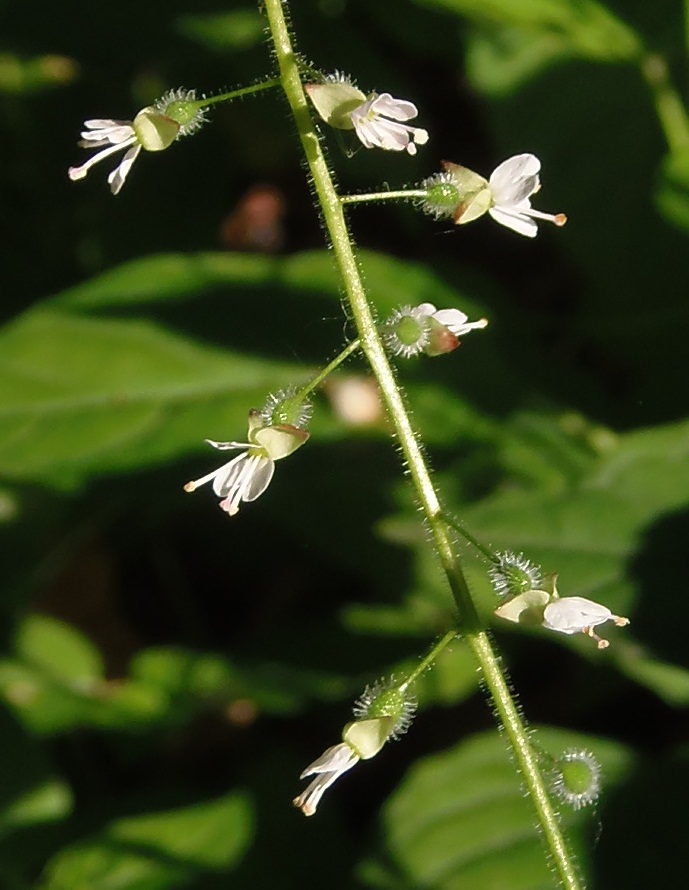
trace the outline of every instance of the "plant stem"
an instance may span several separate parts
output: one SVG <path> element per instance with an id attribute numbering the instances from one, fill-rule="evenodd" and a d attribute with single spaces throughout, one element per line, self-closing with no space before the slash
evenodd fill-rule
<path id="1" fill-rule="evenodd" d="M 669 147 L 672 152 L 678 152 L 689 147 L 689 122 L 686 109 L 670 77 L 667 64 L 664 58 L 657 54 L 649 54 L 642 59 L 641 67 L 643 75 L 651 89 L 653 94 L 657 115 Z"/>
<path id="2" fill-rule="evenodd" d="M 200 108 L 204 108 L 214 104 L 238 98 L 276 87 L 281 85 L 281 78 L 272 78 L 249 86 L 215 96 L 197 100 L 189 104 Z"/>
<path id="3" fill-rule="evenodd" d="M 399 687 L 399 690 L 403 692 L 437 659 L 439 655 L 453 639 L 457 638 L 457 631 L 453 630 L 447 632 L 432 648 L 406 679 Z"/>
<path id="4" fill-rule="evenodd" d="M 482 544 L 463 526 L 458 522 L 446 514 L 443 514 L 443 519 L 447 524 L 461 535 L 473 546 L 493 563 L 499 564 L 499 560 L 491 549 Z"/>
<path id="5" fill-rule="evenodd" d="M 303 400 L 307 395 L 321 384 L 327 377 L 332 372 L 360 347 L 360 340 L 356 339 L 350 343 L 324 368 L 292 397 L 296 400 Z"/>
<path id="6" fill-rule="evenodd" d="M 426 198 L 428 192 L 424 189 L 417 189 L 413 190 L 402 190 L 359 194 L 345 195 L 339 197 L 342 204 L 350 204 L 389 200 L 399 200 L 419 198 Z"/>
<path id="7" fill-rule="evenodd" d="M 541 828 L 562 886 L 570 890 L 579 890 L 580 885 L 528 738 L 527 733 L 487 633 L 482 629 L 460 564 L 455 555 L 450 532 L 445 522 L 437 494 L 392 368 L 388 361 L 360 275 L 341 201 L 333 182 L 311 118 L 283 10 L 283 0 L 264 0 L 283 87 L 293 114 L 341 276 L 350 310 L 358 330 L 362 348 L 376 378 L 393 425 L 422 510 L 433 537 L 436 549 L 459 612 L 459 626 L 479 664 L 536 811 Z"/>

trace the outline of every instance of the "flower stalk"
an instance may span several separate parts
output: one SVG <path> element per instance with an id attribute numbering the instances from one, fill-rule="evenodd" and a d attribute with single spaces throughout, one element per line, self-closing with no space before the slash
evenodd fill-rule
<path id="1" fill-rule="evenodd" d="M 454 552 L 453 542 L 419 442 L 375 322 L 358 267 L 340 197 L 336 190 L 311 119 L 295 53 L 284 14 L 282 0 L 263 0 L 279 67 L 281 81 L 295 121 L 345 290 L 346 299 L 358 330 L 362 349 L 378 382 L 382 398 L 387 408 L 423 514 L 431 531 L 435 546 L 458 609 L 458 626 L 479 664 L 499 718 L 504 727 L 525 784 L 536 811 L 541 830 L 562 886 L 569 890 L 580 890 L 580 884 L 526 730 L 487 632 L 481 626 L 461 565 Z"/>
<path id="2" fill-rule="evenodd" d="M 427 189 L 413 189 L 405 190 L 400 190 L 346 195 L 340 196 L 340 201 L 343 205 L 347 204 L 366 203 L 388 200 L 403 200 L 424 199 L 427 195 Z"/>
<path id="3" fill-rule="evenodd" d="M 355 339 L 346 346 L 331 362 L 295 393 L 294 399 L 302 401 L 315 389 L 339 366 L 351 355 L 359 349 L 361 344 L 359 339 Z"/>

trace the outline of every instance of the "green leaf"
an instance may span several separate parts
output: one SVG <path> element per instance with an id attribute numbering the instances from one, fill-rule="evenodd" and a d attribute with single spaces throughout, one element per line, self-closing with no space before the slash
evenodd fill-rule
<path id="1" fill-rule="evenodd" d="M 438 7 L 481 23 L 515 27 L 536 34 L 548 32 L 560 39 L 569 50 L 583 57 L 608 61 L 632 60 L 641 54 L 641 42 L 633 30 L 602 5 L 592 0 L 482 0 L 416 0 L 424 5 Z"/>
<path id="2" fill-rule="evenodd" d="M 0 94 L 23 95 L 46 92 L 53 89 L 67 85 L 76 79 L 79 73 L 79 67 L 73 58 L 60 55 L 47 55 L 24 58 L 14 54 L 2 52 L 0 56 Z"/>
<path id="3" fill-rule="evenodd" d="M 72 804 L 71 792 L 66 783 L 51 772 L 38 745 L 3 707 L 0 711 L 0 736 L 2 740 L 3 756 L 0 760 L 0 835 L 6 834 L 17 828 L 60 819 L 70 812 Z"/>
<path id="4" fill-rule="evenodd" d="M 27 664 L 39 668 L 55 678 L 72 684 L 76 687 L 87 689 L 103 679 L 103 663 L 97 648 L 75 629 L 64 623 L 44 615 L 32 614 L 27 617 L 20 626 L 15 638 L 15 651 L 18 658 Z"/>
<path id="5" fill-rule="evenodd" d="M 225 873 L 236 867 L 250 844 L 253 831 L 253 810 L 245 796 L 233 794 L 213 801 L 206 801 L 181 809 L 130 817 L 115 821 L 93 838 L 62 849 L 47 866 L 41 890 L 172 890 L 214 873 Z"/>
<path id="6" fill-rule="evenodd" d="M 176 20 L 176 29 L 184 35 L 197 41 L 209 49 L 219 51 L 239 51 L 252 48 L 263 40 L 265 23 L 257 9 L 242 9 L 226 13 L 184 16 Z"/>
<path id="7" fill-rule="evenodd" d="M 683 231 L 689 231 L 689 150 L 666 155 L 662 163 L 659 174 L 659 182 L 656 194 L 656 203 L 659 210 L 666 219 Z"/>
<path id="8" fill-rule="evenodd" d="M 491 890 L 496 887 L 508 887 L 512 890 L 543 890 L 553 883 L 534 824 L 533 810 L 507 753 L 504 739 L 495 731 L 468 738 L 452 749 L 419 761 L 408 773 L 385 807 L 383 819 L 389 852 L 405 879 L 431 890 L 452 890 L 469 887 L 473 890 Z M 610 741 L 552 729 L 540 729 L 535 736 L 536 743 L 554 756 L 569 747 L 583 747 L 592 751 L 603 765 L 604 793 L 616 784 L 630 767 L 631 757 L 627 749 Z M 569 839 L 581 842 L 582 827 L 588 818 L 584 810 L 576 816 L 560 805 Z"/>
<path id="9" fill-rule="evenodd" d="M 221 313 L 231 331 L 233 319 L 242 315 L 232 301 L 252 298 L 260 313 L 269 313 L 268 305 L 291 306 L 295 300 L 324 299 L 340 306 L 340 284 L 329 253 L 321 250 L 282 259 L 224 254 L 160 255 L 131 262 L 32 308 L 0 331 L 0 371 L 4 384 L 0 400 L 0 473 L 17 480 L 35 480 L 56 486 L 70 487 L 97 473 L 111 473 L 159 464 L 204 448 L 203 438 L 243 440 L 248 410 L 263 404 L 268 393 L 308 377 L 304 367 L 214 347 L 182 335 L 148 319 L 108 317 L 107 313 L 132 313 L 147 306 L 163 311 L 184 300 L 223 296 Z M 386 313 L 399 304 L 402 292 L 406 301 L 422 302 L 431 298 L 444 307 L 460 306 L 471 314 L 478 310 L 426 269 L 370 253 L 362 257 L 366 275 L 380 312 Z M 458 427 L 471 427 L 475 413 L 454 404 L 452 415 Z M 331 423 L 329 432 L 345 433 L 346 427 Z"/>
<path id="10" fill-rule="evenodd" d="M 70 484 L 96 472 L 109 472 L 162 462 L 202 446 L 203 437 L 225 440 L 229 437 L 241 438 L 249 409 L 265 400 L 266 393 L 287 381 L 298 381 L 306 376 L 301 368 L 204 347 L 150 322 L 86 318 L 46 308 L 25 314 L 0 334 L 0 374 L 6 378 L 0 410 L 0 423 L 8 432 L 0 443 L 0 472 L 14 479 L 36 479 L 55 484 Z"/>
<path id="11" fill-rule="evenodd" d="M 476 28 L 469 36 L 467 50 L 467 72 L 470 81 L 476 89 L 485 95 L 498 98 L 510 95 L 538 73 L 555 62 L 573 56 L 572 49 L 563 35 L 549 31 L 534 34 L 515 27 L 500 28 Z"/>

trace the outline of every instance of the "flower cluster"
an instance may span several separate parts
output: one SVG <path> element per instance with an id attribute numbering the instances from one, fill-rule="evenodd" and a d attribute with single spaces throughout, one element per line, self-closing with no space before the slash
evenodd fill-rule
<path id="1" fill-rule="evenodd" d="M 538 231 L 536 220 L 541 219 L 562 227 L 568 219 L 564 213 L 553 214 L 543 213 L 532 208 L 530 197 L 540 190 L 540 161 L 534 154 L 524 153 L 510 158 L 500 164 L 487 180 L 468 168 L 449 162 L 443 162 L 443 171 L 425 180 L 421 185 L 427 192 L 421 203 L 422 209 L 437 218 L 451 217 L 456 224 L 465 224 L 487 213 L 499 223 L 527 237 L 535 237 Z"/>
<path id="2" fill-rule="evenodd" d="M 598 636 L 594 629 L 609 620 L 621 627 L 629 624 L 629 618 L 614 615 L 606 606 L 579 596 L 560 597 L 557 591 L 555 574 L 545 575 L 541 587 L 518 592 L 494 611 L 497 616 L 515 623 L 532 626 L 541 626 L 552 631 L 569 635 L 583 633 L 596 641 L 600 650 L 609 647 L 609 642 Z"/>
<path id="3" fill-rule="evenodd" d="M 152 105 L 141 110 L 132 121 L 122 121 L 107 119 L 90 119 L 85 121 L 79 144 L 82 148 L 101 149 L 80 166 L 68 168 L 69 179 L 75 181 L 84 178 L 93 166 L 113 154 L 127 150 L 119 164 L 107 177 L 113 195 L 119 193 L 134 162 L 142 149 L 153 152 L 167 149 L 177 138 L 195 133 L 205 121 L 205 113 L 198 101 L 194 90 L 179 89 L 169 91 Z"/>
<path id="4" fill-rule="evenodd" d="M 484 318 L 469 323 L 467 315 L 457 309 L 446 309 L 438 310 L 432 303 L 424 303 L 414 307 L 404 306 L 396 309 L 382 326 L 383 339 L 392 355 L 408 358 L 424 353 L 430 356 L 436 356 L 450 352 L 460 345 L 459 337 L 472 330 L 485 328 L 489 322 Z"/>
<path id="5" fill-rule="evenodd" d="M 205 483 L 212 481 L 215 494 L 221 498 L 220 507 L 232 517 L 238 512 L 240 503 L 254 501 L 265 492 L 273 477 L 276 461 L 289 456 L 307 441 L 309 433 L 293 423 L 271 423 L 265 418 L 271 418 L 282 410 L 284 405 L 295 396 L 282 397 L 278 394 L 270 397 L 264 412 L 254 409 L 249 414 L 247 442 L 218 442 L 206 439 L 208 444 L 221 451 L 238 450 L 242 452 L 219 468 L 200 478 L 189 482 L 184 487 L 185 491 L 192 492 Z M 295 404 L 292 410 L 297 412 L 303 425 L 310 415 L 309 410 L 300 408 Z"/>
<path id="6" fill-rule="evenodd" d="M 354 130 L 361 143 L 367 148 L 380 148 L 393 151 L 406 151 L 411 155 L 416 154 L 417 145 L 424 145 L 428 140 L 428 131 L 404 123 L 415 118 L 418 113 L 416 106 L 407 100 L 395 99 L 388 93 L 372 93 L 367 95 L 357 88 L 348 76 L 340 72 L 325 76 L 321 83 L 306 84 L 305 90 L 319 115 L 327 124 L 337 129 Z"/>

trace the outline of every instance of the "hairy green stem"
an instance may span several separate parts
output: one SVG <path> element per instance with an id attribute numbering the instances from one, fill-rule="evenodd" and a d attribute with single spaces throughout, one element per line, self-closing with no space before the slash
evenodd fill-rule
<path id="1" fill-rule="evenodd" d="M 403 683 L 399 685 L 399 690 L 403 692 L 431 665 L 433 664 L 443 650 L 448 646 L 451 641 L 457 637 L 457 631 L 453 629 L 452 631 L 448 631 L 432 648 L 429 653 L 425 656 Z"/>
<path id="2" fill-rule="evenodd" d="M 333 371 L 340 365 L 353 353 L 359 348 L 361 344 L 359 338 L 350 343 L 325 367 L 297 392 L 293 398 L 302 400 L 311 392 L 321 384 L 329 375 Z"/>
<path id="3" fill-rule="evenodd" d="M 446 523 L 463 537 L 483 555 L 487 557 L 490 561 L 499 565 L 499 560 L 494 551 L 482 544 L 463 526 L 458 522 L 446 514 L 442 516 Z"/>
<path id="4" fill-rule="evenodd" d="M 401 392 L 387 358 L 363 284 L 355 256 L 340 197 L 335 188 L 312 121 L 284 13 L 282 0 L 264 0 L 284 91 L 292 111 L 343 283 L 348 304 L 359 333 L 362 348 L 376 378 L 423 512 L 459 612 L 459 626 L 478 663 L 513 751 L 516 761 L 536 810 L 539 822 L 561 884 L 568 890 L 579 890 L 580 885 L 524 726 L 488 634 L 481 626 L 460 564 L 455 555 L 450 531 L 443 517 L 440 503 Z"/>
<path id="5" fill-rule="evenodd" d="M 239 88 L 236 90 L 210 97 L 203 98 L 187 104 L 200 108 L 204 108 L 214 104 L 239 98 L 276 87 L 281 85 L 281 78 L 271 78 L 246 87 Z"/>
<path id="6" fill-rule="evenodd" d="M 422 199 L 427 197 L 427 191 L 424 189 L 416 189 L 412 190 L 401 190 L 371 193 L 344 195 L 339 197 L 342 204 L 352 204 L 378 201 L 391 200 Z"/>

